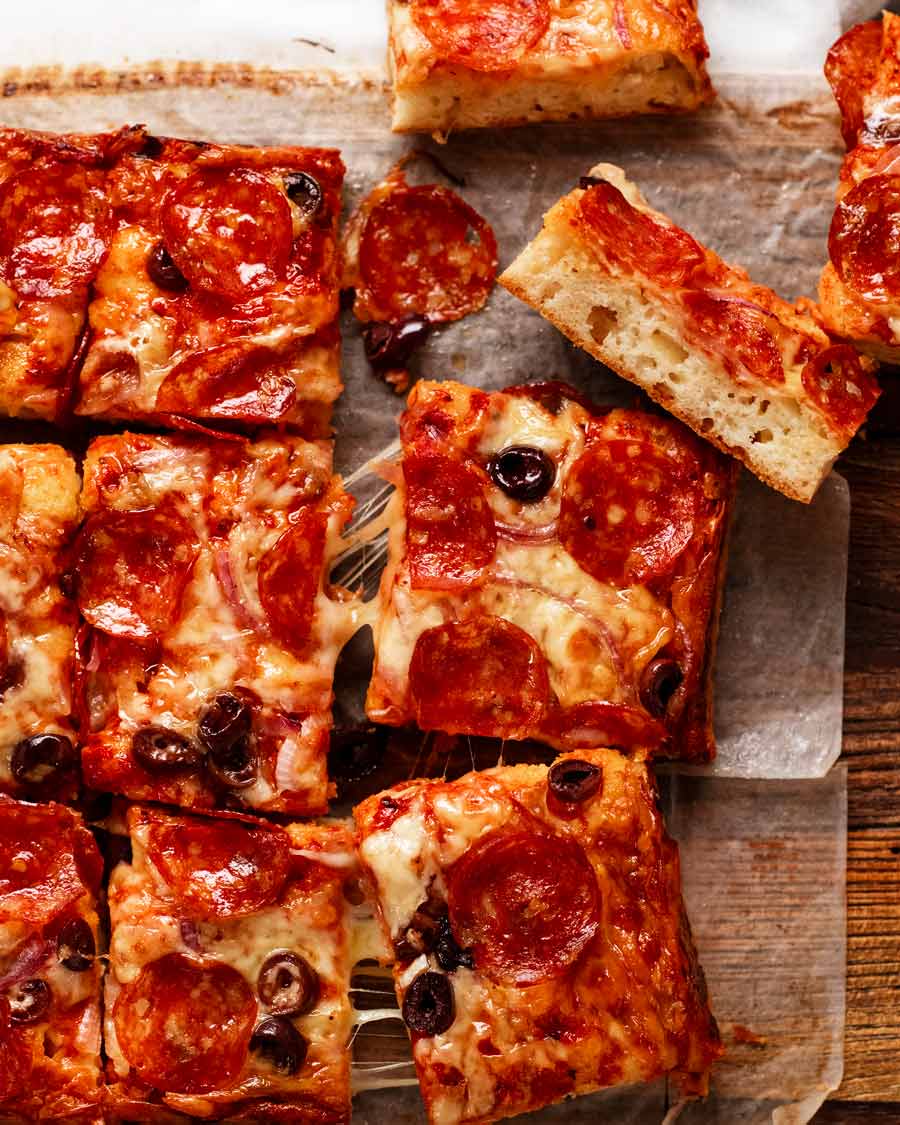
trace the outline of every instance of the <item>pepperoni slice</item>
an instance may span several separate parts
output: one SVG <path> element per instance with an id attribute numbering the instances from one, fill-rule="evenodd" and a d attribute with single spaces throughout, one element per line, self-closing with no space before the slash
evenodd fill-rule
<path id="1" fill-rule="evenodd" d="M 163 413 L 198 415 L 257 424 L 273 423 L 282 420 L 293 408 L 297 395 L 296 383 L 286 372 L 277 370 L 277 357 L 268 349 L 240 343 L 231 343 L 200 351 L 188 357 L 175 366 L 162 383 L 156 399 L 156 411 Z"/>
<path id="2" fill-rule="evenodd" d="M 409 667 L 410 690 L 416 707 L 418 725 L 425 729 L 508 738 L 527 738 L 542 718 L 550 693 L 545 659 L 535 640 L 517 625 L 498 617 L 484 615 L 462 622 L 450 622 L 425 630 L 417 640 Z"/>
<path id="3" fill-rule="evenodd" d="M 686 232 L 671 224 L 665 224 L 633 206 L 619 189 L 607 181 L 600 181 L 587 188 L 581 196 L 578 204 L 580 221 L 590 242 L 597 243 L 602 256 L 630 273 L 636 273 L 672 286 L 683 286 L 695 271 L 705 263 L 706 254 L 702 246 Z"/>
<path id="4" fill-rule="evenodd" d="M 484 570 L 493 559 L 497 543 L 497 534 L 493 516 L 483 490 L 482 480 L 475 468 L 436 451 L 422 449 L 406 455 L 403 465 L 406 488 L 407 550 L 412 587 L 449 590 L 472 585 L 482 578 Z"/>
<path id="5" fill-rule="evenodd" d="M 26 1035 L 12 1025 L 10 1018 L 10 1006 L 6 995 L 0 992 L 0 1105 L 21 1091 L 32 1070 L 32 1051 Z"/>
<path id="6" fill-rule="evenodd" d="M 60 911 L 84 893 L 85 885 L 75 852 L 78 845 L 73 832 L 72 815 L 58 806 L 35 806 L 3 800 L 0 804 L 0 923 L 12 919 L 36 926 L 45 925 Z"/>
<path id="7" fill-rule="evenodd" d="M 399 186 L 374 205 L 368 215 L 360 240 L 359 263 L 365 286 L 380 311 L 379 319 L 396 322 L 417 314 L 435 322 L 456 320 L 483 307 L 493 285 L 497 269 L 497 243 L 490 225 L 454 192 L 439 185 Z"/>
<path id="8" fill-rule="evenodd" d="M 650 441 L 627 438 L 592 441 L 568 473 L 564 483 L 559 522 L 559 540 L 581 567 L 594 578 L 621 586 L 644 583 L 668 573 L 693 537 L 700 468 L 693 456 L 683 449 L 679 461 Z"/>
<path id="9" fill-rule="evenodd" d="M 237 302 L 269 289 L 284 277 L 290 256 L 292 241 L 292 218 L 287 196 L 262 174 L 250 169 L 211 169 L 198 169 L 172 188 L 163 202 L 161 220 L 164 243 L 175 264 L 192 285 Z"/>
<path id="10" fill-rule="evenodd" d="M 284 532 L 258 563 L 258 585 L 260 600 L 270 627 L 278 640 L 295 652 L 304 651 L 311 634 L 325 548 L 327 521 L 324 514 L 312 511 L 302 514 L 294 525 Z"/>
<path id="11" fill-rule="evenodd" d="M 571 836 L 498 831 L 481 838 L 448 872 L 448 907 L 453 935 L 461 948 L 472 949 L 477 969 L 497 981 L 525 987 L 561 975 L 579 958 L 597 934 L 600 924 L 600 900 L 595 873 L 582 847 Z"/>
<path id="12" fill-rule="evenodd" d="M 824 70 L 825 76 L 830 85 L 842 117 L 842 134 L 847 148 L 853 147 L 864 122 L 864 101 L 867 91 L 871 89 L 876 77 L 883 36 L 881 20 L 872 20 L 854 26 L 834 43 L 827 55 Z"/>
<path id="13" fill-rule="evenodd" d="M 81 531 L 75 549 L 78 605 L 85 619 L 97 628 L 109 634 L 137 639 L 148 639 L 164 634 L 178 618 L 182 597 L 199 553 L 199 543 L 189 523 L 171 504 L 137 511 L 101 510 L 89 517 Z"/>
<path id="14" fill-rule="evenodd" d="M 601 746 L 629 750 L 639 747 L 656 749 L 667 737 L 666 727 L 661 722 L 638 709 L 604 700 L 590 700 L 553 714 L 545 728 L 548 738 L 568 749 L 587 749 Z"/>
<path id="15" fill-rule="evenodd" d="M 112 221 L 108 206 L 90 171 L 74 163 L 42 161 L 24 170 L 0 185 L 0 269 L 9 283 L 24 297 L 49 298 L 64 295 L 92 280 L 107 253 Z"/>
<path id="16" fill-rule="evenodd" d="M 850 345 L 835 345 L 820 352 L 807 362 L 801 375 L 804 388 L 822 412 L 833 430 L 849 439 L 861 425 L 880 394 L 878 383 L 872 375 L 863 370 L 858 354 Z"/>
<path id="17" fill-rule="evenodd" d="M 484 72 L 510 70 L 525 53 L 539 41 L 548 29 L 550 22 L 550 6 L 547 0 L 412 0 L 411 13 L 414 22 L 443 60 Z"/>
<path id="18" fill-rule="evenodd" d="M 895 303 L 900 299 L 900 176 L 879 174 L 866 178 L 843 197 L 835 210 L 829 233 L 829 252 L 831 260 L 840 278 L 863 299 L 876 304 Z"/>
<path id="19" fill-rule="evenodd" d="M 256 1000 L 247 982 L 234 968 L 219 961 L 200 964 L 174 952 L 146 965 L 134 982 L 125 986 L 114 1003 L 113 1018 L 119 1047 L 139 1078 L 161 1091 L 198 1095 L 228 1085 L 239 1075 L 246 1058 L 257 1010 Z"/>
<path id="20" fill-rule="evenodd" d="M 246 823 L 234 820 L 196 820 L 158 815 L 150 821 L 147 836 L 147 854 L 173 892 L 203 917 L 227 918 L 247 915 L 276 900 L 288 875 L 290 852 L 288 838 L 280 828 Z"/>
<path id="21" fill-rule="evenodd" d="M 692 290 L 682 294 L 682 302 L 689 316 L 688 327 L 721 356 L 729 373 L 735 374 L 739 366 L 766 384 L 776 386 L 784 383 L 785 379 L 782 357 L 778 344 L 770 329 L 770 317 L 762 308 L 745 299 L 725 294 L 713 294 L 703 290 Z"/>

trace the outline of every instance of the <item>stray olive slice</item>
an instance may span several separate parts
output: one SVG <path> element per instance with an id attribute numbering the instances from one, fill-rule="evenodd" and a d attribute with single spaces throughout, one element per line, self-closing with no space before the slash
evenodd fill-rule
<path id="1" fill-rule="evenodd" d="M 139 764 L 151 772 L 165 772 L 196 769 L 202 761 L 202 751 L 193 741 L 180 734 L 165 727 L 151 725 L 142 728 L 135 732 L 132 739 L 132 754 Z"/>
<path id="2" fill-rule="evenodd" d="M 319 978 L 312 966 L 302 957 L 290 951 L 281 950 L 272 953 L 264 962 L 258 976 L 257 991 L 262 1002 L 274 1013 L 286 1016 L 298 1016 L 309 1012 L 316 1004 L 319 994 Z"/>
<path id="3" fill-rule="evenodd" d="M 645 668 L 641 676 L 640 691 L 641 701 L 648 712 L 658 718 L 665 715 L 670 701 L 683 680 L 682 670 L 676 661 L 668 658 L 660 658 L 650 662 Z"/>
<path id="4" fill-rule="evenodd" d="M 53 777 L 70 770 L 75 764 L 76 756 L 73 744 L 69 738 L 60 734 L 49 733 L 31 736 L 18 742 L 13 749 L 10 768 L 15 780 L 25 785 L 38 785 Z"/>
<path id="5" fill-rule="evenodd" d="M 306 216 L 313 217 L 322 209 L 324 197 L 320 183 L 311 175 L 303 171 L 296 171 L 285 176 L 283 181 L 285 190 L 288 197 L 301 211 Z"/>
<path id="6" fill-rule="evenodd" d="M 425 317 L 412 317 L 396 324 L 374 323 L 367 325 L 363 331 L 363 340 L 366 359 L 377 369 L 399 368 L 406 364 L 415 350 L 425 342 L 431 330 L 431 323 Z"/>
<path id="7" fill-rule="evenodd" d="M 555 763 L 548 772 L 548 786 L 551 793 L 560 801 L 573 804 L 583 801 L 597 793 L 602 783 L 602 769 L 597 765 L 579 758 L 569 758 Z"/>
<path id="8" fill-rule="evenodd" d="M 42 979 L 31 979 L 19 983 L 11 988 L 8 994 L 10 1009 L 10 1021 L 15 1024 L 24 1025 L 39 1022 L 50 1010 L 52 995 L 49 985 Z"/>
<path id="9" fill-rule="evenodd" d="M 556 466 L 552 459 L 542 450 L 529 446 L 511 446 L 497 453 L 489 462 L 488 471 L 495 484 L 511 498 L 524 503 L 533 503 L 543 498 L 552 487 L 556 477 Z"/>
<path id="10" fill-rule="evenodd" d="M 198 723 L 198 738 L 210 750 L 227 750 L 249 734 L 252 726 L 252 711 L 248 701 L 231 692 L 221 692 L 201 713 Z"/>
<path id="11" fill-rule="evenodd" d="M 303 1066 L 309 1045 L 286 1016 L 276 1015 L 265 1019 L 256 1028 L 250 1040 L 250 1051 L 265 1058 L 279 1071 L 289 1075 L 294 1074 Z"/>
<path id="12" fill-rule="evenodd" d="M 243 789 L 253 784 L 257 777 L 257 762 L 249 738 L 245 737 L 229 746 L 220 746 L 209 749 L 206 761 L 207 768 L 211 775 L 223 785 L 233 789 Z"/>
<path id="13" fill-rule="evenodd" d="M 96 952 L 96 943 L 89 924 L 83 918 L 73 918 L 64 924 L 57 937 L 57 957 L 59 962 L 70 971 L 78 973 L 86 971 L 93 965 Z"/>
<path id="14" fill-rule="evenodd" d="M 410 1029 L 426 1036 L 433 1036 L 447 1031 L 456 1019 L 452 986 L 446 975 L 432 971 L 425 971 L 416 976 L 410 985 L 404 998 L 402 1009 L 403 1020 Z"/>
<path id="15" fill-rule="evenodd" d="M 156 286 L 164 290 L 175 292 L 182 292 L 188 288 L 188 281 L 178 268 L 162 241 L 156 243 L 148 256 L 146 264 L 147 274 Z"/>

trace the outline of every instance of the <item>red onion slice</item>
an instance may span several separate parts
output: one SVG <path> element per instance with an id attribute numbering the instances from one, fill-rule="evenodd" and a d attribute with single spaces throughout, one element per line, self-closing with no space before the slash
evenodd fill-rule
<path id="1" fill-rule="evenodd" d="M 53 948 L 53 944 L 47 941 L 38 935 L 33 935 L 21 947 L 10 966 L 0 978 L 0 992 L 12 985 L 34 976 L 35 972 L 45 963 Z"/>

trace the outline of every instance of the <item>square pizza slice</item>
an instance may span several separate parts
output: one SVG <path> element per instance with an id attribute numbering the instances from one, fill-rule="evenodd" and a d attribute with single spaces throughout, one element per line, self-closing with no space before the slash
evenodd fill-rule
<path id="1" fill-rule="evenodd" d="M 278 826 L 235 813 L 211 819 L 133 806 L 126 815 L 133 856 L 112 871 L 109 889 L 111 940 L 105 995 L 105 1045 L 107 1057 L 108 1121 L 168 1121 L 186 1118 L 285 1121 L 335 1125 L 349 1121 L 350 945 L 345 881 L 355 873 L 351 830 L 339 823 Z"/>
<path id="2" fill-rule="evenodd" d="M 832 343 L 813 316 L 751 281 L 744 270 L 728 264 L 648 204 L 618 167 L 600 164 L 545 215 L 543 229 L 499 279 L 501 284 L 539 312 L 583 349 L 639 387 L 707 440 L 740 460 L 762 480 L 794 499 L 809 502 L 836 459 L 863 423 L 880 390 L 872 374 L 850 346 Z"/>
<path id="3" fill-rule="evenodd" d="M 704 65 L 709 52 L 693 0 L 389 0 L 389 60 L 393 81 L 393 130 L 447 132 L 464 128 L 693 110 L 712 100 L 714 93 Z"/>
<path id="4" fill-rule="evenodd" d="M 62 1121 L 95 1122 L 101 1120 L 100 1012 L 101 966 L 98 957 L 98 919 L 96 907 L 103 867 L 94 839 L 75 812 L 58 804 L 32 804 L 0 796 L 0 1118 L 3 1122 Z"/>
<path id="5" fill-rule="evenodd" d="M 597 1089 L 672 1074 L 688 1093 L 705 1093 L 709 1068 L 722 1051 L 682 901 L 678 849 L 665 833 L 651 776 L 643 763 L 603 748 L 560 757 L 553 766 L 521 765 L 470 773 L 454 781 L 413 780 L 370 798 L 355 809 L 359 855 L 372 880 L 386 937 L 394 945 L 396 994 L 410 1035 L 421 1089 L 432 1123 L 491 1122 Z"/>
<path id="6" fill-rule="evenodd" d="M 73 547 L 72 580 L 86 627 L 79 640 L 79 695 L 86 735 L 82 758 L 86 781 L 99 790 L 191 807 L 241 807 L 306 815 L 326 811 L 328 790 L 326 762 L 331 716 L 333 670 L 340 649 L 357 627 L 358 601 L 329 585 L 328 572 L 353 504 L 332 472 L 330 443 L 264 434 L 254 441 L 126 434 L 95 438 L 84 465 L 83 507 L 86 518 Z"/>
<path id="7" fill-rule="evenodd" d="M 75 745 L 72 684 L 76 614 L 74 604 L 60 586 L 66 565 L 66 550 L 77 525 L 79 482 L 73 458 L 60 446 L 45 444 L 0 445 L 0 792 L 19 796 L 73 798 L 79 785 Z"/>
<path id="8" fill-rule="evenodd" d="M 208 419 L 240 425 L 287 424 L 314 438 L 329 434 L 332 404 L 340 393 L 338 313 L 339 286 L 336 235 L 344 167 L 336 150 L 297 147 L 253 148 L 147 137 L 139 151 L 124 157 L 108 175 L 107 191 L 115 227 L 108 254 L 98 274 L 89 311 L 91 339 L 80 377 L 77 413 L 103 418 Z"/>
<path id="9" fill-rule="evenodd" d="M 737 466 L 673 420 L 634 410 L 599 411 L 564 384 L 538 384 L 489 393 L 456 383 L 418 383 L 401 422 L 402 458 L 391 503 L 388 565 L 382 578 L 373 675 L 367 697 L 367 715 L 376 722 L 516 740 L 533 739 L 564 749 L 603 744 L 706 761 L 714 755 L 710 677 L 724 560 L 724 543 Z"/>

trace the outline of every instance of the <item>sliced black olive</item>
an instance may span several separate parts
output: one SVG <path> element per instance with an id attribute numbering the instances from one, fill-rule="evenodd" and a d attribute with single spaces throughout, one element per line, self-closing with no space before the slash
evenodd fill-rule
<path id="1" fill-rule="evenodd" d="M 393 368 L 401 368 L 408 362 L 414 351 L 424 343 L 433 327 L 425 317 L 412 317 L 397 324 L 375 323 L 367 325 L 363 331 L 363 341 L 366 358 L 374 368 L 381 370 Z"/>
<path id="2" fill-rule="evenodd" d="M 93 965 L 96 952 L 96 946 L 94 936 L 88 923 L 83 918 L 73 918 L 64 924 L 57 937 L 57 957 L 59 962 L 70 971 L 78 973 L 86 971 Z"/>
<path id="3" fill-rule="evenodd" d="M 656 717 L 663 717 L 673 696 L 682 682 L 683 673 L 678 663 L 670 658 L 658 658 L 647 665 L 642 673 L 640 687 L 640 698 L 646 710 Z"/>
<path id="4" fill-rule="evenodd" d="M 73 768 L 76 758 L 75 749 L 70 739 L 64 735 L 51 733 L 31 736 L 17 743 L 13 750 L 11 760 L 11 771 L 15 780 L 25 785 L 38 785 Z"/>
<path id="5" fill-rule="evenodd" d="M 221 746 L 210 748 L 206 760 L 206 766 L 211 775 L 227 788 L 242 789 L 251 785 L 256 781 L 258 771 L 257 762 L 249 737 L 245 737 L 229 746 Z"/>
<path id="6" fill-rule="evenodd" d="M 182 292 L 188 288 L 188 282 L 174 262 L 164 244 L 160 240 L 153 248 L 147 257 L 146 268 L 149 277 L 159 288 L 173 292 Z"/>
<path id="7" fill-rule="evenodd" d="M 511 498 L 524 503 L 531 503 L 541 500 L 551 489 L 556 477 L 556 467 L 554 461 L 542 450 L 529 446 L 511 446 L 497 453 L 489 462 L 488 471 L 495 484 Z"/>
<path id="8" fill-rule="evenodd" d="M 597 765 L 578 758 L 569 758 L 555 763 L 548 772 L 548 786 L 551 793 L 559 800 L 569 805 L 581 802 L 596 794 L 602 785 L 603 776 L 601 768 Z"/>
<path id="9" fill-rule="evenodd" d="M 410 985 L 404 998 L 402 1009 L 403 1020 L 410 1029 L 426 1036 L 433 1036 L 447 1031 L 456 1019 L 452 986 L 447 976 L 433 971 L 425 971 L 416 976 Z"/>
<path id="10" fill-rule="evenodd" d="M 289 199 L 298 207 L 305 216 L 314 217 L 321 209 L 325 198 L 320 183 L 311 175 L 303 171 L 297 171 L 284 176 L 284 187 Z"/>
<path id="11" fill-rule="evenodd" d="M 23 1025 L 39 1022 L 49 1010 L 52 1002 L 52 995 L 49 985 L 42 979 L 31 979 L 19 983 L 11 988 L 8 994 L 10 1009 L 10 1021 L 15 1024 Z"/>
<path id="12" fill-rule="evenodd" d="M 147 134 L 144 139 L 141 147 L 138 151 L 136 155 L 150 159 L 158 159 L 162 154 L 164 150 L 164 145 L 160 138 L 151 134 Z"/>
<path id="13" fill-rule="evenodd" d="M 252 725 L 252 710 L 247 699 L 230 692 L 224 692 L 217 695 L 212 703 L 203 710 L 198 721 L 198 738 L 210 750 L 227 750 L 249 735 Z"/>
<path id="14" fill-rule="evenodd" d="M 462 966 L 470 969 L 474 968 L 474 960 L 472 951 L 459 946 L 454 937 L 451 929 L 448 916 L 444 915 L 439 921 L 437 939 L 434 946 L 434 952 L 439 966 L 446 972 L 450 973 Z"/>
<path id="15" fill-rule="evenodd" d="M 279 1071 L 289 1075 L 294 1074 L 303 1066 L 309 1045 L 286 1016 L 277 1015 L 265 1019 L 256 1028 L 250 1040 L 250 1051 L 267 1059 Z"/>
<path id="16" fill-rule="evenodd" d="M 381 764 L 386 750 L 391 728 L 370 724 L 366 726 L 339 728 L 331 732 L 328 765 L 329 776 L 336 777 L 348 782 L 357 781 L 369 775 Z"/>
<path id="17" fill-rule="evenodd" d="M 151 772 L 170 772 L 196 769 L 202 761 L 203 756 L 200 747 L 190 739 L 165 727 L 151 725 L 142 728 L 135 732 L 132 739 L 132 754 L 139 764 Z"/>
<path id="18" fill-rule="evenodd" d="M 439 935 L 441 916 L 446 917 L 446 904 L 428 900 L 419 905 L 402 934 L 395 942 L 395 955 L 399 961 L 411 961 L 422 954 L 432 952 Z"/>
<path id="19" fill-rule="evenodd" d="M 309 1012 L 316 1004 L 319 994 L 319 979 L 317 973 L 304 958 L 290 951 L 282 950 L 270 954 L 261 967 L 258 978 L 257 989 L 261 1000 L 272 1012 L 286 1016 L 298 1016 Z"/>

